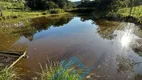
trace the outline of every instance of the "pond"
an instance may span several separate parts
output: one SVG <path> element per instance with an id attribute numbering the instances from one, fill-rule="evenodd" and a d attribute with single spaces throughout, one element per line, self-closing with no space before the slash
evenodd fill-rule
<path id="1" fill-rule="evenodd" d="M 4 50 L 19 51 L 27 50 L 28 54 L 27 53 L 28 57 L 23 59 L 15 66 L 20 74 L 27 74 L 20 77 L 26 80 L 31 80 L 31 75 L 33 79 L 34 78 L 37 77 L 36 72 L 40 71 L 41 70 L 40 65 L 45 65 L 47 60 L 49 59 L 53 61 L 61 61 L 65 60 L 67 61 L 72 60 L 80 62 L 85 68 L 86 69 L 92 66 L 94 66 L 93 67 L 86 76 L 86 80 L 132 80 L 137 78 L 137 75 L 142 75 L 142 30 L 141 30 L 139 25 L 136 25 L 132 23 L 121 22 L 101 20 L 93 20 L 92 17 L 81 16 L 75 15 L 69 16 L 71 15 L 67 15 L 63 16 L 51 16 L 50 18 L 46 17 L 34 18 L 36 19 L 30 19 L 24 22 L 21 22 L 9 24 L 0 24 L 2 26 L 11 26 L 9 27 L 1 27 L 1 31 L 0 36 L 0 50 Z M 26 23 L 27 25 L 24 24 Z"/>

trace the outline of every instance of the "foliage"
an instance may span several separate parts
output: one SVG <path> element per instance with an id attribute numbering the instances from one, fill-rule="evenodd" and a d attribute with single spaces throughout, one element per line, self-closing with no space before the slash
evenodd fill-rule
<path id="1" fill-rule="evenodd" d="M 137 7 L 133 7 L 131 15 L 132 19 L 133 18 L 132 22 L 136 22 L 141 24 L 142 22 L 142 13 L 141 9 L 142 11 L 142 6 L 135 6 Z M 130 8 L 121 8 L 123 9 L 119 9 L 115 14 L 117 16 L 119 16 L 123 18 L 124 17 L 129 17 L 130 15 Z"/>
<path id="2" fill-rule="evenodd" d="M 111 13 L 116 12 L 119 8 L 126 7 L 129 5 L 129 0 L 98 0 L 96 3 L 96 10 L 100 12 L 100 14 L 104 15 L 104 16 L 111 12 Z"/>
<path id="3" fill-rule="evenodd" d="M 16 0 L 18 1 L 10 0 L 2 0 L 0 1 L 12 2 L 22 2 L 24 0 Z"/>
<path id="4" fill-rule="evenodd" d="M 126 7 L 129 5 L 130 1 L 131 0 L 92 0 L 94 1 L 86 0 L 82 0 L 81 6 L 80 4 L 79 7 L 88 7 L 86 8 L 91 7 L 96 8 L 93 10 L 99 14 L 99 15 L 104 16 L 109 13 L 112 12 L 110 13 L 115 12 L 116 12 L 119 8 Z"/>
<path id="5" fill-rule="evenodd" d="M 141 80 L 142 79 L 142 75 L 138 74 L 135 75 L 135 80 Z"/>
<path id="6" fill-rule="evenodd" d="M 47 64 L 44 70 L 41 66 L 42 70 L 42 73 L 40 74 L 41 76 L 41 80 L 80 80 L 81 78 L 79 74 L 78 74 L 74 68 L 66 68 L 62 66 L 62 64 L 54 62 L 50 62 L 50 66 L 47 66 Z"/>
<path id="7" fill-rule="evenodd" d="M 139 18 L 142 17 L 142 13 L 141 9 L 142 11 L 142 6 L 135 6 L 137 7 L 133 7 L 132 14 L 132 16 Z M 119 14 L 123 16 L 129 16 L 130 8 L 123 8 L 119 9 L 116 13 L 117 14 Z"/>
<path id="8" fill-rule="evenodd" d="M 117 12 L 120 8 L 128 8 L 128 7 L 132 8 L 133 6 L 140 5 L 141 2 L 142 4 L 142 1 L 140 0 L 91 0 L 93 1 L 87 0 L 81 0 L 81 5 L 77 6 L 80 7 L 86 7 L 86 8 L 90 7 L 95 8 L 95 10 L 96 12 L 105 16 L 106 14 L 111 13 Z"/>
<path id="9" fill-rule="evenodd" d="M 3 9 L 23 9 L 24 8 L 24 4 L 20 2 L 8 2 L 0 1 L 0 8 Z"/>
<path id="10" fill-rule="evenodd" d="M 36 9 L 44 10 L 49 9 L 62 8 L 60 9 L 72 8 L 74 6 L 73 3 L 67 0 L 26 0 L 26 6 L 30 7 L 31 9 L 38 10 Z"/>
<path id="11" fill-rule="evenodd" d="M 56 14 L 63 13 L 65 11 L 61 9 L 52 9 L 48 12 L 50 12 L 50 14 Z"/>
<path id="12" fill-rule="evenodd" d="M 0 72 L 0 80 L 16 80 L 16 78 L 18 78 L 16 73 L 14 73 L 16 72 L 11 69 L 6 68 L 1 71 Z"/>
<path id="13" fill-rule="evenodd" d="M 48 9 L 52 9 L 59 8 L 59 6 L 52 1 L 49 1 L 48 3 L 47 1 L 45 7 Z"/>

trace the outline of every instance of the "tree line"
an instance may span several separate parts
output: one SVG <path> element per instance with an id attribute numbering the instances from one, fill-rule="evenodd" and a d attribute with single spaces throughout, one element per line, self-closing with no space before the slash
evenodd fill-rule
<path id="1" fill-rule="evenodd" d="M 74 7 L 74 5 L 71 1 L 67 0 L 25 0 L 26 3 L 25 4 L 26 6 L 32 9 L 37 10 L 39 9 L 40 10 L 55 9 L 56 8 L 66 9 Z"/>
<path id="2" fill-rule="evenodd" d="M 141 2 L 142 2 L 141 0 L 81 0 L 81 4 L 77 6 L 80 8 L 96 8 L 94 9 L 98 12 L 100 12 L 100 14 L 104 15 L 109 13 L 112 12 L 116 12 L 118 9 L 126 7 L 134 8 L 132 7 L 136 5 Z M 131 14 L 131 11 L 130 12 Z"/>

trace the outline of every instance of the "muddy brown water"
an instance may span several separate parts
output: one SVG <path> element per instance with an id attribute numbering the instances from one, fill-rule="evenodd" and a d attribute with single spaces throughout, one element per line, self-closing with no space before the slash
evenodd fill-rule
<path id="1" fill-rule="evenodd" d="M 33 19 L 28 20 L 29 24 L 18 27 L 16 25 L 11 28 L 5 27 L 1 28 L 0 39 L 1 43 L 0 44 L 0 50 L 13 50 L 17 51 L 23 50 L 21 51 L 27 50 L 28 54 L 27 53 L 28 58 L 24 58 L 14 67 L 17 68 L 19 74 L 24 74 L 20 76 L 22 79 L 27 80 L 38 79 L 36 72 L 40 72 L 41 69 L 39 64 L 43 65 L 44 66 L 47 60 L 47 58 L 51 60 L 56 61 L 68 60 L 74 57 L 78 58 L 79 61 L 83 64 L 84 64 L 86 69 L 91 66 L 95 66 L 94 67 L 86 76 L 86 80 L 137 80 L 135 79 L 141 80 L 142 78 L 141 77 L 137 78 L 137 75 L 142 75 L 142 31 L 139 27 L 139 25 L 136 25 L 132 23 L 110 21 L 100 20 L 95 21 L 90 18 L 83 16 L 67 16 L 57 17 L 55 18 L 54 16 L 50 18 L 44 17 Z"/>

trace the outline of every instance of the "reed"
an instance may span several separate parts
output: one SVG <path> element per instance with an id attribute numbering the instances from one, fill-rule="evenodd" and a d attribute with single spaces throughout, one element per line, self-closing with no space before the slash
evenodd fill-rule
<path id="1" fill-rule="evenodd" d="M 81 80 L 81 77 L 73 67 L 69 68 L 66 67 L 68 64 L 64 66 L 60 63 L 56 62 L 51 62 L 51 60 L 49 64 L 50 66 L 47 65 L 47 63 L 44 69 L 41 65 L 42 72 L 40 73 L 41 79 L 42 80 Z"/>

